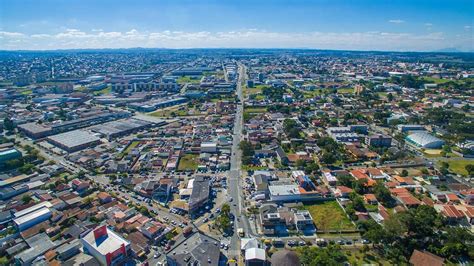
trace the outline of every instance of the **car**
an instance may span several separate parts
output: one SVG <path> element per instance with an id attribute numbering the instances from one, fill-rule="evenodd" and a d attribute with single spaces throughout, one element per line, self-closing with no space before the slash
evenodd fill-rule
<path id="1" fill-rule="evenodd" d="M 299 244 L 299 246 L 305 246 L 306 244 L 306 242 L 304 241 L 300 241 Z"/>
<path id="2" fill-rule="evenodd" d="M 161 253 L 155 253 L 153 257 L 154 259 L 155 257 L 155 259 L 160 257 L 161 255 Z"/>
<path id="3" fill-rule="evenodd" d="M 361 242 L 363 244 L 367 244 L 371 243 L 371 241 L 366 239 L 362 239 Z"/>
<path id="4" fill-rule="evenodd" d="M 348 245 L 352 245 L 353 244 L 352 241 L 348 240 L 348 242 L 347 240 L 345 244 Z"/>
<path id="5" fill-rule="evenodd" d="M 209 221 L 209 219 L 207 217 L 203 219 L 203 223 L 205 223 Z"/>
<path id="6" fill-rule="evenodd" d="M 340 245 L 343 245 L 344 243 L 344 241 L 342 240 L 338 240 L 336 243 Z"/>
<path id="7" fill-rule="evenodd" d="M 230 249 L 229 248 L 229 245 L 227 243 L 224 248 L 226 250 Z"/>

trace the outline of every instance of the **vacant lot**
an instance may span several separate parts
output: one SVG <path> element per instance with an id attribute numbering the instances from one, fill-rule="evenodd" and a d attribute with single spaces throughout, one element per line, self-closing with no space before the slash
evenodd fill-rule
<path id="1" fill-rule="evenodd" d="M 336 201 L 329 201 L 325 202 L 312 204 L 305 204 L 304 208 L 310 212 L 312 216 L 316 226 L 320 230 L 351 230 L 355 229 L 355 227 L 346 215 L 343 209 L 339 205 Z"/>
<path id="2" fill-rule="evenodd" d="M 267 109 L 264 107 L 247 107 L 244 109 L 244 113 L 263 113 L 267 112 Z"/>
<path id="3" fill-rule="evenodd" d="M 177 79 L 177 83 L 181 84 L 188 83 L 200 83 L 201 77 L 202 76 L 183 76 Z"/>
<path id="4" fill-rule="evenodd" d="M 449 160 L 442 160 L 444 161 L 448 163 L 449 163 L 449 170 L 457 174 L 463 175 L 467 177 L 468 173 L 465 167 L 470 164 L 474 164 L 474 159 L 457 159 L 451 160 L 447 159 Z"/>
<path id="5" fill-rule="evenodd" d="M 198 166 L 198 155 L 194 154 L 185 154 L 185 155 L 181 157 L 178 166 L 178 170 L 181 171 L 192 170 L 196 170 Z"/>

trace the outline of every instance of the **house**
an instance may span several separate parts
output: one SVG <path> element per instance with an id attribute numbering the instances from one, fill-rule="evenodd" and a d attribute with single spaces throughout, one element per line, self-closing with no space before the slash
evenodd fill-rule
<path id="1" fill-rule="evenodd" d="M 414 250 L 411 256 L 409 261 L 410 265 L 417 266 L 441 266 L 445 265 L 444 260 L 444 259 L 431 253 L 427 251 Z"/>
<path id="2" fill-rule="evenodd" d="M 376 198 L 374 194 L 366 194 L 362 197 L 364 197 L 364 200 L 367 204 L 376 205 L 378 204 L 378 200 Z"/>
<path id="3" fill-rule="evenodd" d="M 350 193 L 354 192 L 353 191 L 351 188 L 344 186 L 336 186 L 335 193 L 335 195 L 340 197 L 347 198 L 349 197 Z"/>
<path id="4" fill-rule="evenodd" d="M 104 204 L 108 203 L 112 201 L 112 199 L 111 195 L 105 192 L 100 192 L 97 194 L 98 200 L 99 198 L 100 203 Z"/>

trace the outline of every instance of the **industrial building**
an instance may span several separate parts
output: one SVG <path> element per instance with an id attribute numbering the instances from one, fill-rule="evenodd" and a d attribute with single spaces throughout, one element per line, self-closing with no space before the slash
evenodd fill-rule
<path id="1" fill-rule="evenodd" d="M 48 137 L 48 141 L 52 144 L 68 152 L 73 152 L 81 150 L 90 147 L 94 146 L 100 143 L 100 138 L 86 131 L 80 130 L 71 131 Z"/>
<path id="2" fill-rule="evenodd" d="M 81 241 L 83 245 L 84 251 L 89 254 L 96 258 L 102 265 L 114 265 L 119 263 L 129 255 L 131 246 L 130 242 L 126 240 L 110 229 L 103 225 L 87 233 L 81 237 Z"/>
<path id="3" fill-rule="evenodd" d="M 150 127 L 154 124 L 147 121 L 131 118 L 129 119 L 114 121 L 102 124 L 101 125 L 92 127 L 91 131 L 98 133 L 110 140 L 119 137 L 131 134 L 131 133 L 145 129 Z"/>
<path id="4" fill-rule="evenodd" d="M 48 125 L 34 123 L 29 123 L 23 124 L 18 126 L 18 129 L 30 138 L 37 139 L 45 137 L 67 131 L 75 130 L 81 128 L 123 118 L 129 117 L 131 115 L 129 112 L 122 111 L 118 112 L 98 112 L 93 115 L 85 117 L 67 121 L 61 123 Z"/>
<path id="5" fill-rule="evenodd" d="M 169 107 L 183 103 L 184 103 L 188 100 L 187 99 L 182 97 L 167 97 L 169 98 L 164 98 L 156 100 L 152 100 L 147 102 L 141 103 L 130 103 L 129 107 L 141 112 L 151 112 L 161 108 Z"/>
<path id="6" fill-rule="evenodd" d="M 42 202 L 26 209 L 21 211 L 14 213 L 14 217 L 13 221 L 20 231 L 23 231 L 35 225 L 47 220 L 52 216 L 52 212 L 50 209 L 52 206 L 52 204 L 48 202 Z"/>
<path id="7" fill-rule="evenodd" d="M 444 145 L 444 141 L 424 131 L 420 131 L 409 135 L 406 138 L 407 142 L 408 142 L 418 147 L 423 148 L 435 149 L 440 148 Z"/>
<path id="8" fill-rule="evenodd" d="M 21 152 L 20 152 L 16 149 L 12 148 L 14 149 L 9 149 L 1 151 L 0 152 L 0 165 L 1 165 L 10 160 L 21 158 L 22 156 Z"/>

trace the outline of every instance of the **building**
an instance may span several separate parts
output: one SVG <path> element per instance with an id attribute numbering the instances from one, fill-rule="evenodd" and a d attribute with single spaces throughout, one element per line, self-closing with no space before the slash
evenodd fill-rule
<path id="1" fill-rule="evenodd" d="M 189 213 L 193 214 L 208 203 L 210 191 L 210 183 L 208 177 L 198 176 L 194 179 L 192 187 L 192 192 L 188 203 L 189 209 Z"/>
<path id="2" fill-rule="evenodd" d="M 202 265 L 220 265 L 220 255 L 219 240 L 213 238 L 209 236 L 205 235 L 201 233 L 194 233 L 185 240 L 178 245 L 177 245 L 166 253 L 166 258 L 168 265 L 173 266 Z"/>
<path id="3" fill-rule="evenodd" d="M 407 142 L 408 142 L 418 147 L 423 148 L 434 149 L 441 148 L 445 143 L 444 141 L 424 131 L 420 131 L 422 132 L 418 132 L 408 135 L 406 138 Z"/>
<path id="4" fill-rule="evenodd" d="M 294 215 L 294 221 L 297 229 L 299 230 L 303 230 L 308 226 L 313 226 L 313 219 L 309 211 L 305 210 L 299 210 L 301 211 L 297 211 Z"/>
<path id="5" fill-rule="evenodd" d="M 444 260 L 444 259 L 431 253 L 427 251 L 414 250 L 411 256 L 409 261 L 410 265 L 417 266 L 428 266 L 426 265 L 433 266 L 441 266 L 445 265 Z"/>
<path id="6" fill-rule="evenodd" d="M 217 143 L 213 142 L 204 142 L 200 144 L 201 150 L 201 152 L 210 153 L 216 153 L 217 151 Z"/>
<path id="7" fill-rule="evenodd" d="M 85 252 L 93 256 L 99 261 L 101 265 L 114 265 L 118 264 L 129 255 L 130 249 L 130 242 L 126 240 L 110 229 L 103 225 L 87 233 L 81 237 L 81 241 Z"/>
<path id="8" fill-rule="evenodd" d="M 6 162 L 10 160 L 17 159 L 21 158 L 22 156 L 21 152 L 20 152 L 16 149 L 12 148 L 14 149 L 9 149 L 1 151 L 0 152 L 0 165 L 2 165 Z"/>
<path id="9" fill-rule="evenodd" d="M 305 191 L 302 187 L 301 189 L 296 185 L 288 185 L 282 184 L 284 185 L 270 185 L 269 190 L 270 200 L 276 202 L 290 202 L 317 200 L 322 198 L 322 196 L 319 192 L 315 191 Z"/>
<path id="10" fill-rule="evenodd" d="M 380 134 L 374 134 L 376 135 L 367 136 L 365 139 L 365 141 L 368 146 L 375 147 L 391 147 L 392 139 L 390 136 L 388 136 Z"/>
<path id="11" fill-rule="evenodd" d="M 281 249 L 273 254 L 270 259 L 271 263 L 272 266 L 300 266 L 301 264 L 300 260 L 297 253 L 293 251 L 290 251 L 285 249 Z"/>
<path id="12" fill-rule="evenodd" d="M 424 131 L 426 130 L 424 126 L 420 125 L 397 125 L 397 129 L 402 133 L 410 131 Z"/>
<path id="13" fill-rule="evenodd" d="M 44 202 L 37 204 L 21 211 L 14 213 L 14 217 L 13 221 L 20 231 L 23 231 L 35 225 L 47 220 L 52 216 L 52 212 L 50 209 L 52 206 L 52 204 L 48 202 Z"/>
<path id="14" fill-rule="evenodd" d="M 68 132 L 59 134 L 48 137 L 48 141 L 54 145 L 68 152 L 73 152 L 81 150 L 90 147 L 92 147 L 100 143 L 100 138 L 88 132 L 81 130 L 76 130 Z"/>

